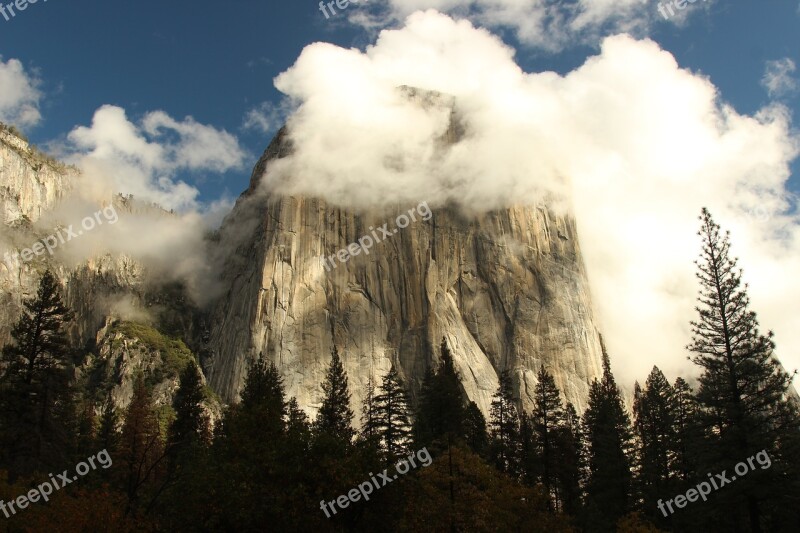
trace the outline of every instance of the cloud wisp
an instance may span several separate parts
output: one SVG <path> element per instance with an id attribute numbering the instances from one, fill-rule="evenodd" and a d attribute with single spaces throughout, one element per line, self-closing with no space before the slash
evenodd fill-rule
<path id="1" fill-rule="evenodd" d="M 763 87 L 767 90 L 768 94 L 771 98 L 779 98 L 796 93 L 798 88 L 798 80 L 794 75 L 797 66 L 791 58 L 781 58 L 783 59 L 767 61 L 765 69 L 765 73 L 761 81 Z"/>
<path id="2" fill-rule="evenodd" d="M 116 106 L 105 105 L 96 110 L 90 126 L 77 126 L 67 136 L 66 141 L 53 146 L 61 158 L 80 167 L 93 188 L 106 188 L 105 196 L 115 193 L 131 194 L 144 201 L 156 203 L 165 209 L 184 210 L 197 209 L 199 192 L 195 187 L 175 177 L 180 172 L 191 172 L 195 174 L 214 174 L 244 167 L 247 155 L 232 134 L 198 122 L 190 116 L 179 122 L 160 110 L 147 113 L 138 124 L 128 119 L 124 109 Z"/>

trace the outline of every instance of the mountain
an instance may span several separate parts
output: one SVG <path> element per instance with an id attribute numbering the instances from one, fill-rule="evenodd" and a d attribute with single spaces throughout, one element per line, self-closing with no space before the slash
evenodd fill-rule
<path id="1" fill-rule="evenodd" d="M 102 255 L 72 267 L 46 255 L 24 264 L 16 253 L 45 236 L 33 223 L 70 191 L 79 171 L 49 159 L 5 127 L 0 134 L 0 191 L 4 224 L 3 243 L 11 252 L 0 263 L 0 342 L 7 342 L 9 329 L 19 315 L 21 299 L 33 293 L 42 269 L 52 268 L 63 282 L 65 300 L 78 317 L 70 332 L 74 341 L 93 354 L 80 369 L 93 386 L 112 391 L 119 408 L 127 405 L 133 368 L 160 375 L 162 392 L 174 390 L 174 368 L 166 375 L 161 370 L 172 357 L 155 338 L 182 339 L 199 360 L 209 384 L 225 403 L 238 399 L 249 361 L 261 354 L 276 364 L 285 379 L 287 391 L 312 415 L 321 400 L 321 384 L 333 347 L 337 347 L 349 376 L 353 408 L 357 413 L 369 377 L 380 379 L 394 364 L 414 398 L 427 371 L 437 363 L 443 337 L 453 353 L 466 395 L 487 414 L 502 369 L 512 369 L 515 387 L 526 409 L 531 409 L 537 370 L 545 364 L 568 399 L 581 411 L 587 403 L 589 383 L 600 374 L 601 348 L 574 218 L 539 204 L 472 214 L 452 205 L 429 209 L 425 202 L 388 209 L 356 210 L 311 197 L 284 195 L 263 186 L 262 177 L 270 162 L 292 153 L 286 128 L 277 134 L 252 172 L 250 185 L 208 244 L 209 263 L 223 262 L 216 299 L 203 310 L 193 304 L 179 284 L 162 282 L 132 257 Z M 366 252 L 341 263 L 334 255 L 366 235 L 378 241 Z M 121 215 L 144 209 L 128 197 L 117 196 L 111 201 Z M 405 88 L 409 96 L 426 105 L 442 105 L 441 99 Z M 416 217 L 405 229 L 396 228 L 396 217 L 413 209 Z M 460 134 L 455 123 L 443 141 Z M 382 238 L 379 230 L 385 223 L 390 233 Z M 125 325 L 138 322 L 154 331 Z M 161 403 L 169 403 L 169 394 L 161 394 Z M 151 216 L 172 216 L 162 211 Z"/>
<path id="2" fill-rule="evenodd" d="M 357 413 L 370 376 L 380 378 L 394 364 L 414 397 L 427 370 L 438 363 L 440 342 L 444 337 L 453 353 L 466 395 L 487 414 L 502 369 L 512 369 L 515 387 L 526 409 L 531 409 L 537 370 L 544 364 L 555 377 L 557 385 L 580 412 L 586 405 L 590 381 L 600 375 L 601 347 L 574 219 L 570 214 L 557 214 L 546 206 L 522 206 L 476 214 L 462 212 L 456 205 L 433 209 L 428 219 L 414 222 L 344 263 L 330 257 L 386 223 L 391 231 L 397 216 L 416 206 L 404 205 L 392 210 L 360 211 L 330 204 L 319 198 L 283 195 L 262 185 L 261 179 L 269 163 L 292 152 L 285 128 L 275 137 L 252 172 L 251 183 L 217 233 L 215 255 L 227 257 L 223 273 L 223 294 L 210 311 L 210 334 L 204 366 L 210 383 L 225 401 L 233 401 L 242 388 L 249 361 L 260 354 L 276 364 L 285 379 L 287 392 L 312 414 L 320 406 L 322 381 L 334 345 L 338 349 L 349 378 L 353 406 Z"/>
<path id="3" fill-rule="evenodd" d="M 42 216 L 70 194 L 80 175 L 78 169 L 55 161 L 32 146 L 13 128 L 0 124 L 0 213 L 3 223 L 0 233 L 0 247 L 4 253 L 0 258 L 0 347 L 9 342 L 11 329 L 20 316 L 23 299 L 35 295 L 40 276 L 49 267 L 63 284 L 63 300 L 76 314 L 68 330 L 72 343 L 90 353 L 83 361 L 76 361 L 76 376 L 86 389 L 98 410 L 109 392 L 117 408 L 125 408 L 130 401 L 136 372 L 144 372 L 155 391 L 155 405 L 169 406 L 178 384 L 177 377 L 191 353 L 187 347 L 176 347 L 176 337 L 193 338 L 200 314 L 188 301 L 181 287 L 155 280 L 141 263 L 128 256 L 99 255 L 76 265 L 62 263 L 58 255 L 42 254 L 27 258 L 22 252 L 48 236 L 64 232 L 62 227 L 50 228 L 40 223 Z M 118 195 L 108 201 L 119 214 L 146 213 L 153 217 L 170 216 L 168 212 L 138 203 L 127 197 Z M 213 419 L 219 411 L 217 399 L 209 395 L 209 411 Z M 135 318 L 140 323 L 131 325 L 127 318 Z"/>

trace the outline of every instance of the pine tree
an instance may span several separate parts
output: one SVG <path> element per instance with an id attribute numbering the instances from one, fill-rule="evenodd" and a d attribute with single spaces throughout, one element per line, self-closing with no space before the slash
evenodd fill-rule
<path id="1" fill-rule="evenodd" d="M 169 439 L 170 452 L 172 456 L 176 457 L 189 448 L 197 444 L 206 445 L 210 440 L 210 423 L 203 405 L 205 398 L 202 381 L 199 369 L 194 361 L 190 361 L 180 375 L 180 384 L 173 399 L 173 406 L 176 416 L 170 428 Z"/>
<path id="2" fill-rule="evenodd" d="M 732 460 L 741 460 L 762 449 L 777 455 L 776 443 L 781 441 L 786 432 L 796 432 L 798 421 L 795 409 L 786 402 L 792 377 L 785 372 L 775 357 L 772 331 L 764 335 L 759 332 L 756 314 L 750 310 L 746 284 L 742 286 L 742 273 L 735 258 L 730 257 L 730 233 L 723 234 L 707 209 L 703 209 L 700 219 L 701 223 L 702 252 L 697 265 L 697 274 L 701 287 L 697 309 L 699 320 L 692 323 L 692 343 L 687 347 L 693 354 L 692 361 L 703 368 L 697 397 L 700 407 L 700 420 L 711 445 L 704 449 L 712 467 L 721 467 Z M 740 508 L 746 507 L 751 531 L 762 530 L 762 502 L 766 500 L 763 480 L 759 484 L 757 478 L 767 476 L 749 476 L 727 492 L 729 516 L 734 516 Z"/>
<path id="3" fill-rule="evenodd" d="M 486 457 L 488 450 L 488 437 L 486 420 L 480 409 L 474 401 L 470 401 L 465 410 L 464 425 L 464 441 L 475 453 L 482 457 Z"/>
<path id="4" fill-rule="evenodd" d="M 581 422 L 574 407 L 571 403 L 567 403 L 564 412 L 564 419 L 557 432 L 557 459 L 555 466 L 554 475 L 560 491 L 562 506 L 560 511 L 573 516 L 577 515 L 580 508 L 581 499 L 582 463 L 582 445 Z"/>
<path id="5" fill-rule="evenodd" d="M 365 396 L 362 404 L 361 429 L 359 435 L 362 441 L 371 447 L 376 449 L 379 447 L 378 422 L 376 415 L 376 411 L 375 400 L 376 394 L 374 382 L 371 374 L 368 379 Z"/>
<path id="6" fill-rule="evenodd" d="M 292 397 L 287 405 L 286 428 L 286 432 L 290 442 L 301 445 L 301 451 L 306 450 L 311 437 L 311 433 L 309 420 L 304 411 L 300 408 L 296 398 Z"/>
<path id="7" fill-rule="evenodd" d="M 522 482 L 531 487 L 537 486 L 542 476 L 542 465 L 540 461 L 540 455 L 537 446 L 537 442 L 532 415 L 523 411 L 520 415 L 520 432 L 519 463 Z"/>
<path id="8" fill-rule="evenodd" d="M 450 513 L 453 513 L 456 503 L 456 475 L 453 464 L 453 455 L 457 442 L 464 434 L 466 410 L 459 377 L 446 338 L 443 338 L 440 347 L 441 363 L 435 371 L 429 370 L 423 382 L 414 430 L 415 440 L 418 446 L 431 447 L 435 452 L 442 450 L 447 456 Z M 450 530 L 455 530 L 454 522 L 451 518 Z"/>
<path id="9" fill-rule="evenodd" d="M 442 442 L 446 440 L 450 442 L 464 435 L 465 405 L 459 376 L 456 370 L 446 339 L 443 338 L 440 348 L 441 362 L 436 371 L 429 371 L 426 375 L 423 382 L 415 425 L 415 442 L 420 446 L 432 445 L 437 441 Z"/>
<path id="10" fill-rule="evenodd" d="M 285 443 L 282 447 L 281 454 L 282 458 L 281 464 L 288 479 L 304 479 L 307 473 L 306 466 L 311 448 L 312 436 L 311 425 L 305 412 L 300 408 L 296 398 L 292 397 L 287 404 L 286 429 Z M 303 487 L 294 487 L 293 490 L 302 491 Z"/>
<path id="11" fill-rule="evenodd" d="M 295 452 L 302 453 L 302 449 L 289 448 L 287 442 L 287 424 L 290 414 L 294 420 L 299 416 L 297 411 L 290 412 L 286 402 L 283 381 L 275 365 L 260 356 L 250 363 L 239 403 L 231 407 L 215 434 L 212 450 L 215 461 L 220 463 L 220 482 L 226 486 L 218 492 L 219 504 L 229 529 L 246 530 L 257 530 L 259 525 L 269 523 L 279 530 L 285 519 L 285 501 L 286 481 L 280 474 L 286 469 L 297 471 L 296 465 L 287 460 L 287 455 Z M 237 512 L 237 508 L 247 509 L 247 512 Z"/>
<path id="12" fill-rule="evenodd" d="M 284 418 L 286 414 L 286 405 L 283 381 L 274 363 L 268 363 L 261 357 L 251 362 L 245 383 L 241 393 L 241 412 L 250 416 L 255 419 L 259 419 L 263 429 L 275 434 L 280 433 L 284 427 Z"/>
<path id="13" fill-rule="evenodd" d="M 629 458 L 632 438 L 629 417 L 625 410 L 619 390 L 611 373 L 609 357 L 603 345 L 603 376 L 601 381 L 593 381 L 590 390 L 589 405 L 584 415 L 583 422 L 589 473 L 586 490 L 587 494 L 587 514 L 584 526 L 589 531 L 613 531 L 617 521 L 629 510 L 631 486 L 631 466 Z"/>
<path id="14" fill-rule="evenodd" d="M 664 517 L 656 509 L 657 501 L 676 488 L 671 470 L 674 454 L 675 438 L 675 417 L 674 392 L 667 379 L 658 368 L 654 367 L 647 379 L 645 388 L 642 392 L 637 383 L 634 405 L 634 427 L 637 439 L 638 449 L 637 487 L 641 495 L 643 512 L 651 519 L 661 523 Z"/>
<path id="15" fill-rule="evenodd" d="M 695 450 L 701 439 L 700 428 L 698 422 L 698 407 L 691 388 L 682 378 L 678 377 L 673 385 L 674 427 L 673 437 L 674 441 L 672 448 L 673 456 L 670 462 L 670 470 L 674 476 L 685 484 L 697 476 L 697 459 Z"/>
<path id="16" fill-rule="evenodd" d="M 91 401 L 86 401 L 79 417 L 77 428 L 77 456 L 82 458 L 92 454 L 96 451 L 94 446 L 97 439 L 97 433 L 98 427 L 94 403 Z"/>
<path id="17" fill-rule="evenodd" d="M 48 269 L 42 277 L 35 297 L 23 301 L 23 313 L 11 332 L 12 342 L 2 350 L 2 394 L 0 398 L 0 427 L 2 427 L 3 461 L 9 468 L 12 478 L 19 474 L 28 475 L 38 470 L 42 471 L 62 465 L 70 451 L 72 426 L 75 422 L 74 397 L 69 375 L 73 364 L 72 355 L 64 328 L 74 315 L 63 303 L 59 294 L 59 283 Z"/>
<path id="18" fill-rule="evenodd" d="M 386 457 L 389 462 L 393 462 L 411 452 L 412 434 L 409 401 L 393 365 L 383 380 L 378 394 L 375 398 L 375 416 L 379 439 L 382 445 Z"/>
<path id="19" fill-rule="evenodd" d="M 115 408 L 111 393 L 109 392 L 103 405 L 98 425 L 96 445 L 97 449 L 104 449 L 110 452 L 117 448 L 119 441 L 119 434 L 118 430 L 119 422 L 119 416 Z"/>
<path id="20" fill-rule="evenodd" d="M 545 488 L 549 504 L 556 502 L 556 509 L 559 505 L 560 496 L 554 477 L 558 459 L 558 442 L 557 435 L 560 428 L 564 426 L 565 416 L 559 391 L 552 376 L 543 366 L 537 375 L 538 381 L 534 392 L 535 404 L 532 419 L 538 458 L 541 465 L 541 481 Z"/>
<path id="21" fill-rule="evenodd" d="M 354 414 L 350 407 L 350 395 L 347 376 L 335 345 L 332 351 L 332 359 L 322 386 L 324 397 L 315 424 L 317 431 L 324 433 L 337 439 L 346 444 L 350 444 L 354 436 L 352 425 Z"/>
<path id="22" fill-rule="evenodd" d="M 504 370 L 500 376 L 500 381 L 498 390 L 494 396 L 491 405 L 490 416 L 490 451 L 492 460 L 497 468 L 501 471 L 509 474 L 514 477 L 519 475 L 519 454 L 520 436 L 519 432 L 520 418 L 517 410 L 513 393 L 511 377 L 508 371 Z"/>
<path id="23" fill-rule="evenodd" d="M 166 452 L 167 457 L 166 472 L 151 501 L 150 508 L 158 502 L 161 508 L 161 514 L 171 520 L 173 530 L 179 524 L 185 527 L 187 522 L 182 510 L 186 506 L 203 507 L 207 499 L 202 488 L 208 482 L 203 475 L 208 466 L 208 454 L 211 441 L 211 432 L 210 421 L 204 407 L 205 394 L 200 370 L 194 361 L 190 360 L 181 373 L 179 379 L 179 387 L 173 398 L 173 408 L 175 412 L 175 418 L 169 428 Z"/>
<path id="24" fill-rule="evenodd" d="M 150 391 L 145 384 L 144 377 L 140 374 L 135 381 L 132 399 L 125 413 L 116 462 L 120 463 L 128 504 L 127 513 L 136 513 L 144 492 L 155 484 L 165 457 L 164 445 L 158 420 L 154 407 Z"/>

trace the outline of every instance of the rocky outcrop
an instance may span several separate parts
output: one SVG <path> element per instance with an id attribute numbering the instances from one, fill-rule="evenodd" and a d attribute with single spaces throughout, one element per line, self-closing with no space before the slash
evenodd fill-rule
<path id="1" fill-rule="evenodd" d="M 13 225 L 25 220 L 35 222 L 43 212 L 52 208 L 58 200 L 70 190 L 70 185 L 78 170 L 62 164 L 48 157 L 29 145 L 27 141 L 18 136 L 8 127 L 0 123 L 0 192 L 0 210 L 3 222 L 7 225 Z"/>
<path id="2" fill-rule="evenodd" d="M 52 208 L 70 189 L 70 185 L 75 175 L 75 170 L 55 162 L 32 147 L 9 127 L 0 123 L 0 216 L 2 220 L 0 235 L 0 345 L 7 343 L 11 324 L 18 318 L 22 298 L 32 294 L 38 281 L 40 269 L 23 265 L 16 251 L 33 243 L 32 223 L 39 219 L 42 213 Z"/>
<path id="3" fill-rule="evenodd" d="M 241 389 L 249 360 L 261 355 L 276 363 L 284 378 L 287 390 L 312 415 L 320 405 L 322 381 L 334 344 L 342 356 L 351 387 L 353 409 L 358 413 L 369 377 L 380 378 L 393 364 L 415 395 L 427 370 L 437 363 L 439 342 L 445 337 L 453 353 L 466 395 L 487 414 L 502 369 L 510 370 L 525 409 L 532 408 L 536 373 L 543 364 L 554 374 L 558 386 L 580 411 L 586 406 L 590 381 L 600 374 L 601 349 L 574 219 L 568 215 L 557 215 L 545 206 L 526 206 L 469 215 L 452 206 L 434 210 L 428 221 L 420 218 L 363 254 L 326 268 L 321 261 L 386 223 L 393 229 L 395 217 L 415 206 L 398 206 L 395 212 L 358 212 L 330 205 L 321 199 L 258 193 L 258 182 L 269 161 L 291 151 L 281 131 L 257 165 L 250 186 L 223 225 L 218 241 L 228 258 L 224 278 L 227 291 L 212 311 L 208 361 L 205 365 L 211 385 L 227 401 L 235 400 Z"/>
<path id="4" fill-rule="evenodd" d="M 104 404 L 106 397 L 110 397 L 116 409 L 123 412 L 132 400 L 135 381 L 139 375 L 144 376 L 147 384 L 151 387 L 153 403 L 156 407 L 170 408 L 175 394 L 180 384 L 179 376 L 187 364 L 196 358 L 182 341 L 170 338 L 147 325 L 124 321 L 109 317 L 97 334 L 95 354 L 89 355 L 79 371 L 84 388 L 98 410 Z M 212 424 L 221 416 L 221 407 L 216 396 L 208 390 L 204 404 L 207 413 Z"/>
<path id="5" fill-rule="evenodd" d="M 14 254 L 0 259 L 0 342 L 7 341 L 9 328 L 18 317 L 20 301 L 33 293 L 41 270 L 51 267 L 63 281 L 65 302 L 77 312 L 71 336 L 100 359 L 125 365 L 130 372 L 149 369 L 152 351 L 142 350 L 135 341 L 110 335 L 103 327 L 118 308 L 160 310 L 170 334 L 203 346 L 201 362 L 210 384 L 226 402 L 237 400 L 250 360 L 262 356 L 274 361 L 284 377 L 287 390 L 313 416 L 321 399 L 321 383 L 334 346 L 338 347 L 350 379 L 353 407 L 357 413 L 369 378 L 380 379 L 394 364 L 414 397 L 426 372 L 438 363 L 440 340 L 447 339 L 466 393 L 486 414 L 502 369 L 511 370 L 521 402 L 529 410 L 538 369 L 546 365 L 569 401 L 584 409 L 590 381 L 599 375 L 601 350 L 574 220 L 569 214 L 558 214 L 546 206 L 523 206 L 482 213 L 464 213 L 456 205 L 422 211 L 421 206 L 403 205 L 390 210 L 358 211 L 328 204 L 321 199 L 264 192 L 260 179 L 270 162 L 292 152 L 283 129 L 257 164 L 251 183 L 209 246 L 209 264 L 222 260 L 223 294 L 207 313 L 208 332 L 196 309 L 175 288 L 169 289 L 149 278 L 141 265 L 127 257 L 97 257 L 76 268 L 67 268 L 44 257 L 22 265 Z M 10 249 L 27 246 L 36 239 L 31 224 L 69 190 L 69 171 L 38 157 L 22 138 L 0 143 L 0 177 L 4 243 Z M 387 222 L 390 233 L 368 251 L 345 261 L 322 261 L 367 235 L 374 235 Z M 447 98 L 402 89 L 421 105 L 453 105 Z M 416 220 L 394 233 L 396 216 L 416 207 Z M 115 394 L 122 406 L 129 394 L 130 375 L 123 377 Z M 441 140 L 444 145 L 461 135 L 455 122 Z M 123 200 L 114 200 L 119 211 L 134 209 Z"/>
<path id="6" fill-rule="evenodd" d="M 66 197 L 77 175 L 75 169 L 63 165 L 40 153 L 10 129 L 0 125 L 0 207 L 4 222 L 0 227 L 0 347 L 9 342 L 11 329 L 20 316 L 23 299 L 34 296 L 42 273 L 48 268 L 61 280 L 64 303 L 73 310 L 75 317 L 67 327 L 73 345 L 90 352 L 79 374 L 93 378 L 86 386 L 87 396 L 109 389 L 117 407 L 123 409 L 129 403 L 135 374 L 141 372 L 151 380 L 156 404 L 168 407 L 178 384 L 174 353 L 181 354 L 181 368 L 187 357 L 195 357 L 184 347 L 185 352 L 165 349 L 173 341 L 146 342 L 161 339 L 162 333 L 154 330 L 145 339 L 130 333 L 144 331 L 141 326 L 122 329 L 113 323 L 120 318 L 154 321 L 170 335 L 192 336 L 199 322 L 197 310 L 191 305 L 179 284 L 164 284 L 152 279 L 141 263 L 125 255 L 100 255 L 75 266 L 66 266 L 47 253 L 23 262 L 19 252 L 42 238 L 34 223 Z M 172 216 L 160 208 L 135 202 L 130 197 L 116 196 L 113 203 L 117 213 L 156 217 Z M 208 407 L 212 420 L 217 418 L 220 409 L 211 402 Z M 94 398 L 98 409 L 106 396 Z"/>

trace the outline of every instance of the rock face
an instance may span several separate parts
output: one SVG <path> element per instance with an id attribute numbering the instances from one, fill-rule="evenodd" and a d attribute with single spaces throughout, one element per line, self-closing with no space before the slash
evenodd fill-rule
<path id="1" fill-rule="evenodd" d="M 168 336 L 185 338 L 191 346 L 203 346 L 202 365 L 211 387 L 227 402 L 238 399 L 250 360 L 261 354 L 278 365 L 289 393 L 312 416 L 321 402 L 321 384 L 334 345 L 339 350 L 350 380 L 353 408 L 357 414 L 369 379 L 379 380 L 394 364 L 414 397 L 427 371 L 438 364 L 440 343 L 444 337 L 451 350 L 466 393 L 487 415 L 501 370 L 509 369 L 525 409 L 532 408 L 536 373 L 543 364 L 554 374 L 558 386 L 579 411 L 585 409 L 590 381 L 600 374 L 600 344 L 573 218 L 542 206 L 524 206 L 476 214 L 463 213 L 455 206 L 427 210 L 427 204 L 397 206 L 389 211 L 357 211 L 328 204 L 321 199 L 265 193 L 259 181 L 270 161 L 287 155 L 292 150 L 284 130 L 273 141 L 254 169 L 251 184 L 210 244 L 209 262 L 224 259 L 223 295 L 204 316 L 210 325 L 207 332 L 200 312 L 151 278 L 140 264 L 125 257 L 97 257 L 76 268 L 67 268 L 43 257 L 22 265 L 13 253 L 0 259 L 0 343 L 7 342 L 9 329 L 18 316 L 21 299 L 32 294 L 42 269 L 51 267 L 63 281 L 65 301 L 78 315 L 71 332 L 74 340 L 91 349 L 103 360 L 124 361 L 129 369 L 150 368 L 151 352 L 102 333 L 114 308 L 159 307 Z M 28 246 L 38 238 L 30 225 L 69 191 L 74 172 L 29 148 L 26 142 L 0 128 L 0 211 L 3 216 L 2 244 L 10 251 Z M 329 258 L 366 235 L 376 237 L 371 249 L 344 262 Z M 405 90 L 410 98 L 419 98 L 421 105 L 448 105 L 447 100 Z M 128 380 L 124 375 L 115 394 L 122 405 L 128 396 Z M 415 219 L 401 230 L 396 217 L 413 209 Z M 444 144 L 459 136 L 459 128 L 453 125 L 442 140 Z M 121 200 L 114 200 L 119 211 L 134 209 Z M 387 223 L 388 237 L 378 230 Z"/>
<path id="2" fill-rule="evenodd" d="M 68 191 L 76 169 L 59 163 L 45 156 L 30 146 L 28 142 L 17 136 L 0 122 L 0 174 L 3 178 L 0 184 L 0 212 L 3 216 L 3 222 L 8 225 L 12 225 L 22 220 L 36 221 L 42 212 L 52 208 L 58 199 Z"/>
<path id="3" fill-rule="evenodd" d="M 144 280 L 144 271 L 140 265 L 126 257 L 98 257 L 77 268 L 66 268 L 47 255 L 37 257 L 24 264 L 19 255 L 20 249 L 29 247 L 40 238 L 32 224 L 69 193 L 78 173 L 77 169 L 62 164 L 41 153 L 15 134 L 11 129 L 0 124 L 0 214 L 4 223 L 0 232 L 0 251 L 5 251 L 0 258 L 0 346 L 9 341 L 10 328 L 19 316 L 22 299 L 34 295 L 41 273 L 46 268 L 51 268 L 63 283 L 65 303 L 75 311 L 76 319 L 70 332 L 74 341 L 82 345 L 94 339 L 96 333 L 103 323 L 110 302 L 133 295 L 134 299 L 139 298 Z M 115 202 L 120 211 L 131 210 L 123 198 Z"/>
<path id="4" fill-rule="evenodd" d="M 124 255 L 105 255 L 94 257 L 76 267 L 63 265 L 53 256 L 45 254 L 24 262 L 18 253 L 53 231 L 48 229 L 45 235 L 33 225 L 44 213 L 52 209 L 70 193 L 78 176 L 78 169 L 57 162 L 33 148 L 10 128 L 0 123 L 0 216 L 3 222 L 0 226 L 0 346 L 8 342 L 10 329 L 19 316 L 22 299 L 34 295 L 41 273 L 49 267 L 62 282 L 64 302 L 75 311 L 75 320 L 70 327 L 71 340 L 82 346 L 95 343 L 97 333 L 114 307 L 139 308 L 156 305 L 161 309 L 165 307 L 159 300 L 161 287 L 156 280 L 151 280 L 141 263 Z M 162 209 L 133 201 L 131 197 L 117 195 L 111 200 L 118 213 L 148 216 L 154 219 L 172 216 Z M 171 328 L 170 334 L 185 333 L 187 337 L 194 335 L 191 327 Z M 169 303 L 174 307 L 183 295 L 169 295 Z M 182 317 L 191 323 L 193 317 Z"/>
<path id="5" fill-rule="evenodd" d="M 78 370 L 80 382 L 98 410 L 109 396 L 116 409 L 123 413 L 133 398 L 134 385 L 138 374 L 145 376 L 145 382 L 152 388 L 152 399 L 155 406 L 161 408 L 171 406 L 174 396 L 180 385 L 179 374 L 194 356 L 182 341 L 166 337 L 150 326 L 122 321 L 109 317 L 97 334 L 96 345 L 97 355 L 91 354 Z M 215 395 L 206 391 L 205 411 L 212 425 L 221 415 L 221 407 Z"/>
<path id="6" fill-rule="evenodd" d="M 14 253 L 17 249 L 29 246 L 35 241 L 30 224 L 39 219 L 42 213 L 52 208 L 59 199 L 69 191 L 76 170 L 58 163 L 38 152 L 9 128 L 0 123 L 0 216 L 2 220 L 0 235 L 0 310 L 0 343 L 5 344 L 9 338 L 10 326 L 18 317 L 22 297 L 30 295 L 38 282 L 38 273 L 36 268 L 24 268 L 18 255 Z"/>
<path id="7" fill-rule="evenodd" d="M 22 300 L 35 294 L 41 274 L 47 268 L 51 269 L 62 283 L 62 294 L 65 304 L 76 313 L 68 329 L 73 344 L 92 352 L 78 374 L 86 375 L 95 371 L 86 389 L 98 409 L 105 399 L 104 389 L 108 387 L 117 408 L 124 409 L 130 400 L 135 372 L 142 371 L 151 380 L 157 406 L 169 405 L 178 384 L 177 372 L 168 350 L 153 348 L 134 335 L 125 335 L 109 325 L 119 309 L 148 321 L 152 318 L 171 336 L 192 336 L 196 313 L 179 288 L 166 287 L 151 279 L 141 263 L 123 255 L 94 257 L 76 266 L 66 266 L 47 254 L 37 256 L 25 263 L 19 255 L 20 249 L 32 246 L 41 237 L 34 223 L 68 194 L 77 176 L 77 170 L 59 163 L 32 148 L 9 128 L 0 124 L 0 214 L 3 222 L 0 226 L 0 347 L 10 341 L 10 331 L 20 316 Z M 121 213 L 152 213 L 153 217 L 170 216 L 162 210 L 135 204 L 128 198 L 118 196 L 113 199 L 116 210 Z M 209 402 L 210 419 L 217 419 L 219 408 L 217 401 Z M 160 332 L 148 337 L 159 338 Z"/>
<path id="8" fill-rule="evenodd" d="M 242 196 L 220 231 L 219 242 L 228 256 L 224 280 L 227 291 L 211 313 L 210 357 L 204 365 L 212 387 L 228 402 L 236 399 L 242 387 L 249 360 L 262 355 L 276 364 L 285 379 L 286 390 L 312 415 L 321 404 L 321 384 L 333 346 L 337 346 L 349 378 L 353 408 L 358 414 L 369 377 L 379 380 L 394 364 L 414 396 L 427 370 L 438 363 L 440 341 L 445 338 L 451 350 L 467 396 L 487 414 L 501 371 L 508 368 L 526 410 L 532 407 L 536 373 L 543 364 L 554 376 L 559 387 L 580 412 L 586 407 L 590 380 L 600 375 L 601 348 L 573 217 L 557 215 L 543 206 L 519 207 L 474 215 L 464 214 L 454 207 L 436 209 L 423 221 L 424 208 L 418 209 L 417 220 L 373 246 L 369 253 L 324 266 L 320 258 L 330 256 L 387 222 L 391 232 L 397 216 L 416 206 L 398 206 L 394 212 L 357 212 L 332 206 L 319 199 L 258 193 L 258 182 L 270 160 L 286 155 L 291 149 L 281 131 L 254 169 L 250 189 Z"/>

